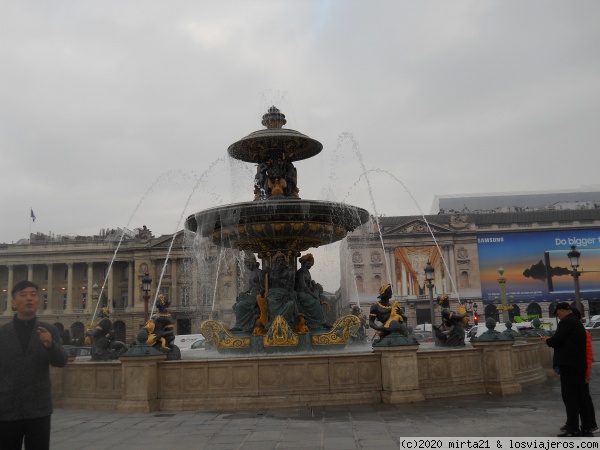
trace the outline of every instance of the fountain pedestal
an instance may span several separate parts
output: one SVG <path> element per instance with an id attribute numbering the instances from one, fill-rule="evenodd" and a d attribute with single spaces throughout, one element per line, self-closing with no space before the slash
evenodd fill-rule
<path id="1" fill-rule="evenodd" d="M 417 353 L 420 345 L 402 345 L 404 346 L 381 347 L 373 347 L 374 352 L 380 355 L 381 359 L 382 388 L 381 398 L 383 403 L 407 403 L 411 402 L 424 401 L 425 399 L 419 388 Z"/>
<path id="2" fill-rule="evenodd" d="M 118 405 L 117 409 L 119 412 L 132 413 L 146 413 L 159 410 L 160 405 L 158 385 L 159 375 L 159 367 L 158 363 L 166 359 L 166 354 L 151 356 L 120 356 L 122 368 L 121 383 L 121 400 Z"/>
<path id="3" fill-rule="evenodd" d="M 486 392 L 503 395 L 518 393 L 522 391 L 521 384 L 516 380 L 513 361 L 513 349 L 514 341 L 512 341 L 470 342 L 474 348 L 483 350 L 483 366 Z"/>

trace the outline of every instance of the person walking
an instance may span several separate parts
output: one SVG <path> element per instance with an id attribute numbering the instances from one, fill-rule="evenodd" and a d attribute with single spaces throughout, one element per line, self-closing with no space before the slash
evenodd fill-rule
<path id="1" fill-rule="evenodd" d="M 586 340 L 585 329 L 579 320 L 572 312 L 571 306 L 566 302 L 560 302 L 555 309 L 555 315 L 560 319 L 555 333 L 552 337 L 544 336 L 540 337 L 550 347 L 554 348 L 553 366 L 559 370 L 562 397 L 565 405 L 567 420 L 565 430 L 557 437 L 584 436 L 593 436 L 591 429 L 591 421 L 587 404 L 585 375 L 587 366 L 586 351 Z M 581 417 L 581 431 L 578 423 Z"/>
<path id="2" fill-rule="evenodd" d="M 586 353 L 587 367 L 585 375 L 586 384 L 585 384 L 587 400 L 588 411 L 591 426 L 590 431 L 593 433 L 597 432 L 598 428 L 595 415 L 595 410 L 592 398 L 589 389 L 590 388 L 591 372 L 592 365 L 594 361 L 592 341 L 592 337 L 589 331 L 585 330 L 586 336 Z M 581 312 L 577 308 L 573 309 L 573 313 L 581 322 Z M 567 426 L 565 425 L 560 431 L 566 431 Z"/>
<path id="3" fill-rule="evenodd" d="M 62 344 L 59 332 L 53 325 L 39 321 L 36 315 L 39 305 L 39 289 L 36 283 L 27 280 L 16 283 L 11 292 L 11 303 L 16 312 L 13 320 L 0 327 L 0 450 L 21 450 L 24 441 L 25 450 L 49 450 L 52 408 L 49 366 L 65 367 L 68 360 L 67 353 Z"/>

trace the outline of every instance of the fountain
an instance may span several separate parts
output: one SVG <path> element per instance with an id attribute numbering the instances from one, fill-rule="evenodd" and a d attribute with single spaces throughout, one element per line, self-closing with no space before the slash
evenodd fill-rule
<path id="1" fill-rule="evenodd" d="M 130 412 L 296 407 L 361 403 L 405 403 L 458 395 L 494 393 L 505 394 L 520 392 L 523 386 L 544 381 L 547 373 L 553 373 L 549 348 L 539 339 L 516 344 L 513 339 L 482 341 L 456 349 L 448 348 L 421 349 L 406 333 L 405 320 L 395 304 L 390 304 L 391 290 L 389 285 L 384 286 L 378 319 L 383 323 L 389 322 L 389 331 L 370 352 L 315 351 L 342 349 L 361 325 L 360 312 L 339 318 L 333 326 L 323 322 L 321 288 L 309 275 L 315 260 L 307 250 L 341 240 L 351 230 L 369 221 L 368 211 L 341 203 L 300 199 L 297 174 L 293 162 L 314 156 L 323 149 L 320 143 L 296 131 L 283 129 L 285 118 L 274 106 L 262 118 L 266 129 L 253 133 L 230 146 L 229 155 L 239 160 L 257 164 L 253 200 L 209 209 L 189 216 L 185 222 L 186 234 L 194 236 L 197 249 L 205 242 L 242 252 L 250 284 L 249 290 L 237 296 L 235 307 L 236 323 L 232 329 L 214 320 L 205 321 L 200 330 L 219 352 L 219 357 L 179 361 L 156 349 L 169 347 L 173 322 L 164 322 L 160 336 L 152 326 L 143 327 L 138 334 L 138 345 L 115 361 L 72 363 L 52 374 L 53 393 L 57 407 L 108 409 Z"/>
<path id="2" fill-rule="evenodd" d="M 200 330 L 220 353 L 267 353 L 336 348 L 345 345 L 361 324 L 354 315 L 343 316 L 332 325 L 324 323 L 319 312 L 323 299 L 321 286 L 310 278 L 309 269 L 315 261 L 311 254 L 305 254 L 300 260 L 302 267 L 297 270 L 301 252 L 339 241 L 357 227 L 367 222 L 370 216 L 366 210 L 342 203 L 300 199 L 297 171 L 293 163 L 317 155 L 323 148 L 321 143 L 297 131 L 283 128 L 286 123 L 285 116 L 273 105 L 261 119 L 265 129 L 254 132 L 229 146 L 228 153 L 234 159 L 256 164 L 257 170 L 254 180 L 254 200 L 216 207 L 189 216 L 185 224 L 186 230 L 221 247 L 226 247 L 257 255 L 262 263 L 261 289 L 250 289 L 250 311 L 255 297 L 256 322 L 251 332 L 247 329 L 229 329 L 225 324 L 211 320 L 204 322 Z M 236 324 L 241 319 L 236 309 Z"/>

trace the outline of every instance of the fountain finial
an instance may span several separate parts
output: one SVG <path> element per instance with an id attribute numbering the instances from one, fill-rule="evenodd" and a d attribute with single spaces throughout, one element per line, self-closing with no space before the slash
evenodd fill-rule
<path id="1" fill-rule="evenodd" d="M 272 105 L 268 110 L 268 112 L 262 116 L 262 125 L 269 129 L 278 128 L 282 128 L 282 126 L 286 124 L 285 114 L 281 113 L 279 109 Z"/>

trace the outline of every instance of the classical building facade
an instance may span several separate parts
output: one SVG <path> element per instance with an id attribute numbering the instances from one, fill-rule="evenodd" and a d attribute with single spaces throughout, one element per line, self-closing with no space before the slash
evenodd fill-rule
<path id="1" fill-rule="evenodd" d="M 20 280 L 29 279 L 40 285 L 41 303 L 39 314 L 44 320 L 55 324 L 62 330 L 69 330 L 70 339 L 81 340 L 85 329 L 97 314 L 97 305 L 109 307 L 118 340 L 131 343 L 144 322 L 146 303 L 141 286 L 142 279 L 147 272 L 153 281 L 147 307 L 150 314 L 156 295 L 162 294 L 171 301 L 171 312 L 176 322 L 178 334 L 198 333 L 201 322 L 209 318 L 232 321 L 231 306 L 243 281 L 243 275 L 233 252 L 222 251 L 211 245 L 198 252 L 186 243 L 183 232 L 156 238 L 145 227 L 134 234 L 123 237 L 112 235 L 50 238 L 44 235 L 31 235 L 31 241 L 23 240 L 16 244 L 0 244 L 0 324 L 12 319 L 13 312 L 10 303 L 10 292 L 13 285 Z M 220 288 L 215 290 L 215 277 L 218 272 Z"/>
<path id="2" fill-rule="evenodd" d="M 574 302 L 575 292 L 573 278 L 564 272 L 562 278 L 554 277 L 554 291 L 549 288 L 544 266 L 568 266 L 566 255 L 572 243 L 582 251 L 581 263 L 584 270 L 579 279 L 587 285 L 581 292 L 581 300 L 586 313 L 600 314 L 600 285 L 598 271 L 590 270 L 600 263 L 600 209 L 576 209 L 477 213 L 465 212 L 420 216 L 382 217 L 356 230 L 341 245 L 341 297 L 350 304 L 359 304 L 366 313 L 377 297 L 380 287 L 388 283 L 392 285 L 395 297 L 406 310 L 410 324 L 431 323 L 429 292 L 424 269 L 429 261 L 434 268 L 433 297 L 448 293 L 455 309 L 459 300 L 471 312 L 477 311 L 480 318 L 491 317 L 502 320 L 504 307 L 511 318 L 515 316 L 535 315 L 545 318 L 553 317 L 553 303 L 560 300 Z M 501 277 L 500 268 L 505 268 L 506 303 L 502 306 L 502 290 L 498 281 Z M 440 310 L 436 305 L 434 323 L 440 323 Z M 552 257 L 549 264 L 543 259 Z"/>

